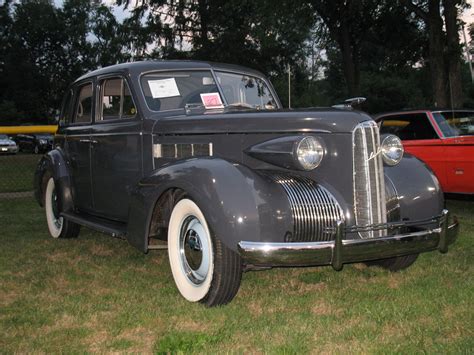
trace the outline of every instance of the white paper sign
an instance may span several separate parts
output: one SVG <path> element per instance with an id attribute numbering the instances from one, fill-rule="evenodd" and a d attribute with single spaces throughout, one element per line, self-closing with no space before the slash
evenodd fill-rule
<path id="1" fill-rule="evenodd" d="M 151 93 L 153 98 L 165 98 L 170 97 L 181 96 L 177 86 L 176 82 L 174 78 L 168 78 L 170 79 L 149 80 L 148 82 Z"/>

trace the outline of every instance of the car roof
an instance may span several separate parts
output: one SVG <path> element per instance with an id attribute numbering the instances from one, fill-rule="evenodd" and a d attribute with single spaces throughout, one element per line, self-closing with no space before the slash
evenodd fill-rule
<path id="1" fill-rule="evenodd" d="M 474 109 L 467 108 L 463 109 L 458 109 L 436 108 L 413 108 L 411 109 L 404 109 L 396 111 L 391 111 L 380 113 L 373 115 L 374 120 L 376 120 L 383 116 L 385 116 L 401 114 L 418 113 L 427 112 L 437 113 L 442 112 L 474 112 Z"/>
<path id="2" fill-rule="evenodd" d="M 259 76 L 263 76 L 263 74 L 258 71 L 245 67 L 237 65 L 202 61 L 178 60 L 148 60 L 146 61 L 140 61 L 118 64 L 98 69 L 85 74 L 78 78 L 75 82 L 81 81 L 92 77 L 110 74 L 120 72 L 133 74 L 137 75 L 146 72 L 158 70 L 182 70 L 189 69 L 193 70 L 200 69 L 207 70 L 212 69 L 228 71 L 244 72 Z"/>

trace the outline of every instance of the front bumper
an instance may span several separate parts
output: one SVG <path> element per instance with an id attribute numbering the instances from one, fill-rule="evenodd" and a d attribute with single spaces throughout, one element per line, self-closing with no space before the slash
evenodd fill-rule
<path id="1" fill-rule="evenodd" d="M 458 234 L 459 224 L 454 216 L 452 225 L 448 224 L 449 214 L 447 210 L 443 210 L 441 214 L 426 221 L 390 223 L 373 227 L 377 229 L 386 229 L 430 224 L 436 226 L 423 230 L 368 239 L 343 239 L 348 231 L 353 232 L 360 228 L 352 227 L 347 228 L 342 221 L 337 222 L 335 241 L 285 243 L 273 243 L 241 241 L 238 246 L 239 252 L 246 265 L 259 267 L 284 266 L 305 266 L 332 265 L 335 270 L 341 270 L 344 263 L 360 262 L 381 259 L 437 250 L 443 253 L 447 252 L 449 244 L 454 242 Z M 367 230 L 368 226 L 360 229 Z"/>

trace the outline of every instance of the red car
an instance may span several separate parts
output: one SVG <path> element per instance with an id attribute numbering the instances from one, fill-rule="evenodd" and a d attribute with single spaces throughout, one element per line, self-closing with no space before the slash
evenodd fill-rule
<path id="1" fill-rule="evenodd" d="M 403 111 L 379 114 L 375 118 L 381 127 L 380 134 L 396 134 L 403 142 L 405 151 L 424 161 L 436 174 L 444 191 L 448 193 L 474 194 L 474 110 L 414 110 L 412 111 Z"/>

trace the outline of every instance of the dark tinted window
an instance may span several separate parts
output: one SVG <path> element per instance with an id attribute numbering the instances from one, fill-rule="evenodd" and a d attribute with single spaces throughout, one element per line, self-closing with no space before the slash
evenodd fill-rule
<path id="1" fill-rule="evenodd" d="M 421 113 L 419 114 L 410 114 L 389 116 L 383 119 L 381 130 L 381 134 L 388 134 L 388 133 L 396 135 L 402 140 L 418 140 L 435 139 L 439 138 L 425 113 Z"/>
<path id="2" fill-rule="evenodd" d="M 101 99 L 102 105 L 102 114 L 101 118 L 104 120 L 135 117 L 136 110 L 127 82 L 120 78 L 114 78 L 112 79 L 107 79 L 102 82 L 101 88 L 102 95 Z"/>
<path id="3" fill-rule="evenodd" d="M 76 104 L 75 110 L 74 123 L 82 123 L 91 122 L 92 114 L 93 98 L 92 93 L 93 95 L 93 88 L 92 83 L 88 83 L 78 88 L 78 98 Z"/>

